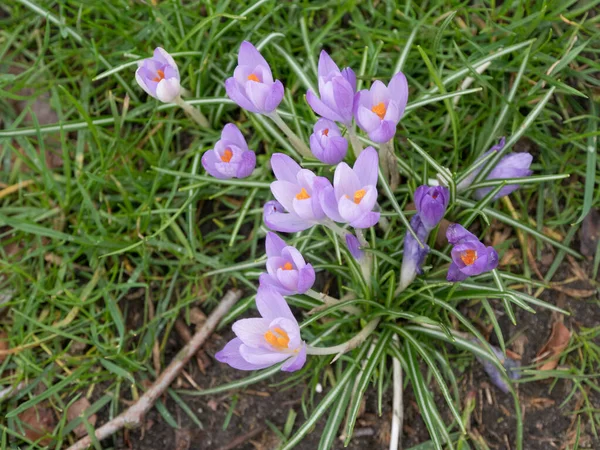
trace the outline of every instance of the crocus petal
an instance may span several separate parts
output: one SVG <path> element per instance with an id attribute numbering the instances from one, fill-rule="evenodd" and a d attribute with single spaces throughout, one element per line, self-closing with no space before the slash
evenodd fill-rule
<path id="1" fill-rule="evenodd" d="M 265 288 L 266 289 L 272 289 L 276 291 L 281 293 L 280 291 L 281 285 L 279 281 L 269 273 L 261 273 L 259 276 L 259 289 Z"/>
<path id="2" fill-rule="evenodd" d="M 234 144 L 243 150 L 249 150 L 245 139 L 243 135 L 239 129 L 236 125 L 232 123 L 227 123 L 224 127 L 221 133 L 221 140 L 229 142 Z"/>
<path id="3" fill-rule="evenodd" d="M 371 227 L 378 223 L 380 216 L 380 212 L 370 212 L 363 215 L 357 219 L 349 223 L 352 227 L 360 229 L 367 228 Z"/>
<path id="4" fill-rule="evenodd" d="M 449 267 L 449 269 L 447 275 L 447 280 L 451 282 L 456 282 L 465 280 L 469 276 L 460 271 L 460 270 L 456 264 L 456 263 L 452 262 Z"/>
<path id="5" fill-rule="evenodd" d="M 278 107 L 282 100 L 284 95 L 284 87 L 280 80 L 276 80 L 270 88 L 269 94 L 266 98 L 264 104 L 264 113 L 268 114 L 274 111 Z"/>
<path id="6" fill-rule="evenodd" d="M 369 138 L 375 142 L 380 143 L 384 143 L 390 141 L 394 137 L 396 130 L 396 124 L 393 122 L 385 120 L 380 122 L 380 126 L 368 132 Z"/>
<path id="7" fill-rule="evenodd" d="M 325 50 L 322 50 L 319 57 L 318 66 L 318 77 L 322 77 L 326 78 L 333 73 L 341 73 L 337 65 Z"/>
<path id="8" fill-rule="evenodd" d="M 364 258 L 365 254 L 363 250 L 361 250 L 359 240 L 352 234 L 346 234 L 345 238 L 347 247 L 350 253 L 357 261 L 361 261 Z"/>
<path id="9" fill-rule="evenodd" d="M 277 212 L 273 212 L 262 216 L 266 226 L 272 230 L 280 232 L 292 233 L 302 231 L 311 228 L 314 224 L 313 222 L 305 220 L 294 214 Z"/>
<path id="10" fill-rule="evenodd" d="M 240 346 L 242 345 L 242 341 L 238 338 L 234 338 L 226 344 L 226 346 L 220 351 L 215 354 L 215 358 L 220 362 L 225 363 L 238 370 L 259 370 L 270 366 L 272 364 L 254 364 L 247 361 L 240 355 Z"/>
<path id="11" fill-rule="evenodd" d="M 303 344 L 296 355 L 286 361 L 282 366 L 281 370 L 287 372 L 293 372 L 298 370 L 302 368 L 305 364 L 307 355 L 306 350 L 306 345 Z"/>
<path id="12" fill-rule="evenodd" d="M 273 181 L 270 186 L 272 193 L 276 199 L 287 211 L 291 212 L 295 212 L 294 207 L 294 201 L 296 201 L 296 195 L 300 192 L 300 188 L 296 184 L 285 181 Z"/>
<path id="13" fill-rule="evenodd" d="M 356 76 L 354 72 L 351 68 L 344 68 L 341 73 L 342 75 L 350 85 L 354 93 L 356 90 Z"/>
<path id="14" fill-rule="evenodd" d="M 485 271 L 490 271 L 496 268 L 497 268 L 499 261 L 498 253 L 497 252 L 492 246 L 488 246 L 486 250 L 487 250 L 487 265 L 485 269 Z"/>
<path id="15" fill-rule="evenodd" d="M 354 93 L 353 89 L 343 77 L 336 77 L 331 81 L 333 88 L 333 96 L 338 113 L 343 119 L 343 123 L 350 124 L 352 120 Z"/>
<path id="16" fill-rule="evenodd" d="M 471 233 L 459 224 L 454 223 L 449 225 L 447 229 L 446 234 L 447 239 L 450 244 L 456 244 L 460 241 L 464 239 L 473 239 L 478 240 L 476 236 Z"/>
<path id="17" fill-rule="evenodd" d="M 232 100 L 239 106 L 244 109 L 251 112 L 258 113 L 259 111 L 254 105 L 247 97 L 245 93 L 241 90 L 239 85 L 235 79 L 232 77 L 225 80 L 225 85 L 227 96 Z"/>
<path id="18" fill-rule="evenodd" d="M 290 353 L 277 352 L 267 349 L 250 347 L 243 344 L 240 347 L 240 353 L 243 358 L 250 363 L 265 366 L 263 367 L 268 367 L 278 363 L 288 358 Z"/>
<path id="19" fill-rule="evenodd" d="M 362 151 L 358 157 L 353 167 L 354 172 L 356 173 L 359 179 L 359 184 L 362 186 L 376 186 L 378 178 L 378 153 L 373 147 L 369 146 Z"/>
<path id="20" fill-rule="evenodd" d="M 266 251 L 267 257 L 280 256 L 283 249 L 287 246 L 286 242 L 275 233 L 271 232 L 268 232 L 266 238 L 265 247 L 266 245 Z"/>
<path id="21" fill-rule="evenodd" d="M 298 293 L 303 294 L 313 286 L 315 281 L 316 277 L 314 269 L 311 264 L 307 264 L 307 265 L 299 270 L 298 273 L 299 274 L 298 279 L 297 289 Z"/>
<path id="22" fill-rule="evenodd" d="M 259 288 L 256 297 L 256 306 L 261 316 L 271 322 L 277 318 L 283 317 L 297 323 L 287 303 L 282 295 L 272 288 L 267 287 L 265 288 Z"/>
<path id="23" fill-rule="evenodd" d="M 281 285 L 284 289 L 290 292 L 290 294 L 283 294 L 286 295 L 291 295 L 291 293 L 298 293 L 297 291 L 298 281 L 299 275 L 297 270 L 284 270 L 280 268 L 277 271 L 277 278 Z"/>
<path id="24" fill-rule="evenodd" d="M 287 181 L 291 183 L 296 183 L 297 179 L 297 173 L 301 170 L 301 166 L 297 163 L 290 157 L 284 154 L 280 153 L 274 153 L 271 158 L 271 166 L 276 178 L 282 181 Z"/>
<path id="25" fill-rule="evenodd" d="M 378 115 L 373 112 L 369 109 L 364 106 L 359 105 L 357 111 L 356 120 L 359 127 L 364 131 L 368 133 L 376 130 L 381 124 L 381 120 Z"/>
<path id="26" fill-rule="evenodd" d="M 247 319 L 242 319 L 235 322 L 232 326 L 232 330 L 236 335 L 245 345 L 253 347 L 258 347 L 264 343 L 264 334 L 268 331 L 270 322 L 269 320 L 261 318 L 249 318 Z"/>
<path id="27" fill-rule="evenodd" d="M 334 192 L 334 188 L 330 186 L 324 189 L 320 192 L 319 199 L 322 208 L 325 213 L 328 217 L 334 221 L 339 222 L 343 222 L 344 220 L 339 213 L 338 207 L 338 203 Z"/>
<path id="28" fill-rule="evenodd" d="M 354 196 L 354 193 L 362 187 L 357 175 L 347 164 L 342 162 L 336 168 L 334 175 L 334 189 L 336 198 L 339 199 L 345 196 Z"/>
<path id="29" fill-rule="evenodd" d="M 316 114 L 327 119 L 339 122 L 344 122 L 344 118 L 328 106 L 311 91 L 309 90 L 306 95 L 307 102 Z"/>
<path id="30" fill-rule="evenodd" d="M 262 66 L 265 68 L 269 68 L 269 65 L 265 59 L 259 51 L 258 51 L 254 45 L 247 41 L 243 41 L 240 47 L 238 54 L 238 64 L 242 66 L 249 66 L 251 67 Z"/>
<path id="31" fill-rule="evenodd" d="M 136 69 L 135 77 L 138 84 L 145 92 L 153 97 L 155 97 L 155 93 L 156 93 L 155 89 L 150 89 L 146 82 L 146 79 L 140 74 L 144 71 L 143 67 L 138 67 L 137 71 Z"/>
<path id="32" fill-rule="evenodd" d="M 402 72 L 398 72 L 397 74 L 392 77 L 388 86 L 388 90 L 391 97 L 396 103 L 400 110 L 400 116 L 404 113 L 408 98 L 408 84 L 405 76 Z"/>
<path id="33" fill-rule="evenodd" d="M 175 78 L 165 78 L 158 83 L 156 90 L 156 97 L 161 101 L 166 103 L 171 102 L 179 95 L 180 91 L 180 85 L 179 81 Z"/>
<path id="34" fill-rule="evenodd" d="M 161 47 L 157 47 L 154 51 L 153 55 L 155 59 L 163 63 L 168 65 L 172 68 L 176 70 L 177 70 L 177 66 L 174 60 L 171 55 L 162 48 Z"/>
<path id="35" fill-rule="evenodd" d="M 218 168 L 217 165 L 221 163 L 221 161 L 215 150 L 212 149 L 205 152 L 202 157 L 201 161 L 204 168 L 210 175 L 216 178 L 221 179 L 227 179 L 231 177 L 226 174 L 221 173 Z"/>
<path id="36" fill-rule="evenodd" d="M 260 113 L 266 113 L 265 104 L 268 98 L 271 94 L 271 87 L 265 84 L 257 82 L 249 81 L 245 85 L 245 91 L 248 98 L 252 103 L 256 109 Z"/>
<path id="37" fill-rule="evenodd" d="M 245 178 L 251 175 L 256 165 L 256 157 L 254 151 L 247 150 L 242 153 L 242 159 L 238 166 L 236 177 L 240 179 Z"/>

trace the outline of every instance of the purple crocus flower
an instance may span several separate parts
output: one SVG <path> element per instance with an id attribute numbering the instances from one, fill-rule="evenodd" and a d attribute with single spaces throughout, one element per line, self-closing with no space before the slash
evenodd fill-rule
<path id="1" fill-rule="evenodd" d="M 250 175 L 255 167 L 256 161 L 256 157 L 254 152 L 248 149 L 247 143 L 239 129 L 234 124 L 228 123 L 223 129 L 221 135 L 221 139 L 216 143 L 214 148 L 205 152 L 202 157 L 202 165 L 209 174 L 219 179 L 244 178 Z"/>
<path id="2" fill-rule="evenodd" d="M 372 211 L 377 202 L 378 155 L 376 150 L 372 147 L 368 147 L 359 155 L 352 169 L 344 161 L 336 167 L 333 186 L 325 186 L 320 191 L 321 204 L 326 214 L 334 221 L 347 223 L 356 228 L 367 228 L 373 226 L 379 221 L 380 213 Z"/>
<path id="3" fill-rule="evenodd" d="M 267 272 L 260 275 L 260 286 L 270 286 L 283 295 L 287 295 L 302 294 L 312 287 L 315 281 L 315 272 L 311 264 L 307 264 L 298 250 L 292 246 L 288 246 L 279 236 L 272 232 L 268 232 L 266 238 Z"/>
<path id="4" fill-rule="evenodd" d="M 154 56 L 140 62 L 135 74 L 136 81 L 143 90 L 151 96 L 165 103 L 171 102 L 181 94 L 180 77 L 177 65 L 171 55 L 159 46 L 154 51 Z"/>
<path id="5" fill-rule="evenodd" d="M 325 186 L 330 185 L 329 181 L 325 178 L 316 176 L 313 172 L 307 169 L 303 169 L 289 156 L 276 152 L 271 158 L 271 165 L 277 181 L 271 182 L 271 190 L 279 204 L 288 214 L 283 214 L 277 210 L 277 205 L 271 204 L 269 208 L 269 213 L 265 212 L 265 222 L 272 230 L 284 232 L 295 232 L 307 229 L 327 219 L 320 204 L 318 192 Z"/>
<path id="6" fill-rule="evenodd" d="M 310 137 L 310 148 L 314 156 L 321 161 L 327 164 L 335 165 L 342 161 L 346 156 L 348 145 L 348 141 L 342 136 L 340 131 L 336 124 L 332 121 L 327 119 L 321 118 L 316 123 L 313 129 L 314 133 Z"/>
<path id="7" fill-rule="evenodd" d="M 415 207 L 423 225 L 428 232 L 435 228 L 444 216 L 449 200 L 449 189 L 439 186 L 430 187 L 426 185 L 422 185 L 415 190 L 414 197 Z"/>
<path id="8" fill-rule="evenodd" d="M 493 384 L 505 393 L 509 393 L 509 385 L 506 383 L 505 378 L 496 365 L 485 359 L 475 355 L 477 360 L 481 363 L 485 371 L 488 375 Z M 520 378 L 520 374 L 519 370 L 521 366 L 521 362 L 506 355 L 503 354 L 500 348 L 490 345 L 495 355 L 506 370 L 509 380 L 517 380 Z M 471 340 L 478 345 L 481 345 L 479 341 L 475 339 Z"/>
<path id="9" fill-rule="evenodd" d="M 236 337 L 227 343 L 225 347 L 214 356 L 217 360 L 240 370 L 259 370 L 287 360 L 282 366 L 282 370 L 289 372 L 296 371 L 302 368 L 306 360 L 306 345 L 301 339 L 299 326 L 284 298 L 275 290 L 268 288 L 259 288 L 256 298 L 256 305 L 262 318 L 252 318 L 239 320 L 233 324 L 232 329 Z"/>
<path id="10" fill-rule="evenodd" d="M 404 113 L 408 98 L 408 86 L 406 78 L 402 72 L 398 72 L 391 80 L 388 86 L 378 80 L 373 83 L 370 90 L 362 90 L 357 93 L 354 101 L 355 117 L 357 124 L 363 131 L 367 132 L 370 139 L 378 143 L 383 143 L 387 142 L 393 138 L 395 134 L 397 125 Z"/>
<path id="11" fill-rule="evenodd" d="M 358 239 L 354 235 L 349 233 L 345 235 L 346 244 L 349 251 L 354 258 L 359 262 L 360 262 L 364 259 L 365 255 L 364 251 L 360 247 L 360 243 Z"/>
<path id="12" fill-rule="evenodd" d="M 306 95 L 307 101 L 315 113 L 327 119 L 343 123 L 347 126 L 351 124 L 353 116 L 353 106 L 356 87 L 356 77 L 351 68 L 345 68 L 342 72 L 329 55 L 323 49 L 319 58 L 318 69 L 319 99 L 310 89 Z"/>
<path id="13" fill-rule="evenodd" d="M 278 80 L 274 81 L 269 65 L 261 54 L 250 42 L 245 41 L 241 44 L 238 56 L 238 65 L 234 71 L 234 75 L 226 80 L 225 85 L 227 95 L 242 108 L 255 113 L 268 114 L 274 111 L 283 99 L 284 91 L 283 84 Z"/>
<path id="14" fill-rule="evenodd" d="M 495 249 L 490 246 L 486 247 L 477 237 L 458 224 L 451 224 L 448 228 L 446 234 L 449 243 L 454 246 L 451 252 L 452 261 L 447 276 L 447 280 L 452 282 L 461 281 L 471 276 L 480 274 L 495 269 L 498 264 L 498 255 Z"/>
<path id="15" fill-rule="evenodd" d="M 530 168 L 534 157 L 529 153 L 523 152 L 521 153 L 510 153 L 501 158 L 497 164 L 489 173 L 485 180 L 528 177 L 533 173 Z M 473 172 L 457 186 L 458 191 L 463 191 L 471 184 L 482 169 L 482 166 Z M 492 199 L 495 200 L 510 194 L 519 188 L 519 184 L 505 185 Z M 505 145 L 505 137 L 501 137 L 499 144 L 495 145 L 480 157 L 476 160 L 478 161 L 493 152 L 501 151 Z M 493 188 L 491 187 L 477 189 L 474 194 L 475 198 L 481 199 L 487 195 Z"/>
<path id="16" fill-rule="evenodd" d="M 430 249 L 426 243 L 429 231 L 425 226 L 419 214 L 416 214 L 411 218 L 410 225 L 415 232 L 421 242 L 423 243 L 424 247 L 420 246 L 411 233 L 407 229 L 404 239 L 404 249 L 400 277 L 400 286 L 403 290 L 414 280 L 417 275 L 422 273 L 422 266 L 426 256 L 429 253 Z"/>

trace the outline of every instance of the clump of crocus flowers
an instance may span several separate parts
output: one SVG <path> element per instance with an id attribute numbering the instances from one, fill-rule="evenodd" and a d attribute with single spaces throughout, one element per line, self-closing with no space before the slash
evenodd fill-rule
<path id="1" fill-rule="evenodd" d="M 317 271 L 295 246 L 289 244 L 274 232 L 297 233 L 318 226 L 326 227 L 346 246 L 347 256 L 360 266 L 367 285 L 371 283 L 372 255 L 364 231 L 379 224 L 384 230 L 387 226 L 379 204 L 378 185 L 392 180 L 392 190 L 399 177 L 394 140 L 398 125 L 406 110 L 409 93 L 407 78 L 399 71 L 389 81 L 375 80 L 368 89 L 357 91 L 357 78 L 352 68 L 340 69 L 326 51 L 321 52 L 318 64 L 318 92 L 307 91 L 305 100 L 319 118 L 314 122 L 308 145 L 293 132 L 277 112 L 286 92 L 283 83 L 274 78 L 270 65 L 257 48 L 248 42 L 243 42 L 238 52 L 238 64 L 224 84 L 228 97 L 247 112 L 262 115 L 273 121 L 289 139 L 297 154 L 292 156 L 276 151 L 271 154 L 270 164 L 275 180 L 269 185 L 274 198 L 263 206 L 263 222 L 270 231 L 266 235 L 266 271 L 260 275 L 256 301 L 259 317 L 237 320 L 232 328 L 236 336 L 215 357 L 239 370 L 255 370 L 281 363 L 281 370 L 294 371 L 303 368 L 308 354 L 328 354 L 325 348 L 313 348 L 302 340 L 300 327 L 284 297 L 294 295 L 305 295 L 329 303 L 337 301 L 312 290 Z M 404 234 L 402 259 L 396 295 L 400 293 L 424 273 L 432 239 L 452 203 L 451 192 L 441 178 L 415 188 L 413 198 L 415 211 Z M 219 140 L 202 155 L 202 165 L 208 174 L 218 179 L 247 178 L 256 170 L 256 157 L 239 128 L 230 122 L 223 129 Z M 483 244 L 476 236 L 457 223 L 447 225 L 447 241 L 452 247 L 446 277 L 451 283 L 494 270 L 498 264 L 498 254 L 494 248 Z M 152 58 L 142 61 L 136 73 L 136 81 L 148 94 L 164 102 L 178 102 L 193 118 L 195 114 L 181 98 L 181 80 L 175 60 L 163 48 L 157 48 Z M 505 155 L 491 168 L 481 164 L 481 159 L 505 150 L 503 139 L 475 162 L 476 167 L 456 186 L 458 193 L 467 191 L 476 179 L 522 178 L 531 175 L 531 155 L 523 153 Z M 300 164 L 311 159 L 335 168 L 313 171 Z M 519 187 L 515 184 L 501 187 L 492 200 L 509 194 Z M 492 188 L 474 186 L 474 197 L 483 199 Z M 366 137 L 376 145 L 363 147 Z M 358 315 L 356 307 L 341 308 Z M 367 135 L 362 138 L 357 134 L 356 126 Z M 347 150 L 351 144 L 354 156 Z M 480 175 L 485 166 L 487 175 Z"/>

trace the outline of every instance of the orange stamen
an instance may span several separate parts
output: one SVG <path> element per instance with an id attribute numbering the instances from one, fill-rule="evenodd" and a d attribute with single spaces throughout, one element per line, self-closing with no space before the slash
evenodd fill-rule
<path id="1" fill-rule="evenodd" d="M 283 270 L 291 270 L 293 269 L 293 265 L 289 262 L 286 262 L 283 266 L 279 267 Z"/>
<path id="2" fill-rule="evenodd" d="M 260 82 L 260 80 L 255 74 L 251 74 L 247 76 L 247 78 L 248 80 L 256 82 Z"/>
<path id="3" fill-rule="evenodd" d="M 323 135 L 328 136 L 329 132 L 329 129 L 327 128 L 325 129 L 324 129 L 322 133 Z"/>
<path id="4" fill-rule="evenodd" d="M 473 265 L 477 258 L 477 252 L 474 250 L 467 250 L 463 252 L 462 252 L 460 256 L 460 257 L 464 264 L 468 266 Z"/>
<path id="5" fill-rule="evenodd" d="M 386 105 L 382 102 L 381 102 L 371 108 L 372 112 L 373 112 L 378 115 L 381 120 L 383 120 L 386 114 L 387 110 Z"/>
<path id="6" fill-rule="evenodd" d="M 154 78 L 153 79 L 152 81 L 158 82 L 165 78 L 165 75 L 163 70 L 159 69 L 158 68 L 157 73 L 158 76 Z"/>
<path id="7" fill-rule="evenodd" d="M 275 327 L 272 332 L 270 329 L 264 335 L 265 340 L 277 350 L 283 350 L 288 348 L 290 339 L 287 333 L 279 327 Z"/>
<path id="8" fill-rule="evenodd" d="M 366 194 L 366 190 L 364 189 L 359 189 L 361 190 L 357 190 L 354 194 L 354 198 L 353 199 L 356 204 L 359 204 L 362 199 Z"/>
<path id="9" fill-rule="evenodd" d="M 228 163 L 231 161 L 233 154 L 233 152 L 228 148 L 226 149 L 225 149 L 221 158 L 222 161 Z"/>
<path id="10" fill-rule="evenodd" d="M 301 188 L 301 191 L 296 195 L 296 199 L 301 200 L 309 199 L 310 197 L 310 196 L 306 190 L 305 188 Z"/>

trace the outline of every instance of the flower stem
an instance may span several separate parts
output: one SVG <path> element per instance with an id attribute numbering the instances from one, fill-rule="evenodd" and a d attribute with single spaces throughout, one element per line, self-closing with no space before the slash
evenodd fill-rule
<path id="1" fill-rule="evenodd" d="M 326 221 L 322 223 L 325 226 L 330 229 L 334 232 L 341 238 L 345 240 L 345 236 L 350 233 L 349 232 L 335 223 L 335 222 L 330 219 L 326 219 Z"/>
<path id="2" fill-rule="evenodd" d="M 195 108 L 189 104 L 179 96 L 175 98 L 174 102 L 179 106 L 199 125 L 204 128 L 211 128 L 209 122 L 202 112 Z"/>
<path id="3" fill-rule="evenodd" d="M 358 157 L 362 151 L 363 150 L 362 145 L 358 136 L 355 130 L 355 125 L 351 125 L 353 126 L 348 127 L 348 134 L 356 158 L 357 157 Z"/>
<path id="4" fill-rule="evenodd" d="M 292 131 L 275 110 L 268 115 L 273 121 L 288 138 L 297 151 L 304 157 L 311 157 L 312 153 L 305 143 Z"/>
<path id="5" fill-rule="evenodd" d="M 355 348 L 365 341 L 368 337 L 376 328 L 380 321 L 379 317 L 370 321 L 359 333 L 349 340 L 341 344 L 330 347 L 315 347 L 307 346 L 307 354 L 314 355 L 325 355 L 338 354 L 332 361 L 332 363 L 336 360 L 343 354 Z"/>
<path id="6" fill-rule="evenodd" d="M 373 261 L 373 255 L 367 251 L 364 258 L 360 263 L 362 274 L 367 286 L 371 287 L 371 276 Z M 364 230 L 355 228 L 356 235 L 362 249 L 370 248 L 370 246 L 364 235 Z"/>
<path id="7" fill-rule="evenodd" d="M 338 305 L 342 301 L 324 293 L 320 293 L 312 289 L 310 289 L 304 293 L 306 295 L 321 302 L 326 306 Z M 349 305 L 340 309 L 360 318 L 362 311 L 358 308 L 354 306 Z"/>
<path id="8" fill-rule="evenodd" d="M 390 185 L 391 190 L 393 191 L 399 186 L 399 173 L 395 156 L 393 138 L 387 142 L 381 144 L 379 151 L 379 159 L 381 168 L 384 176 Z"/>

